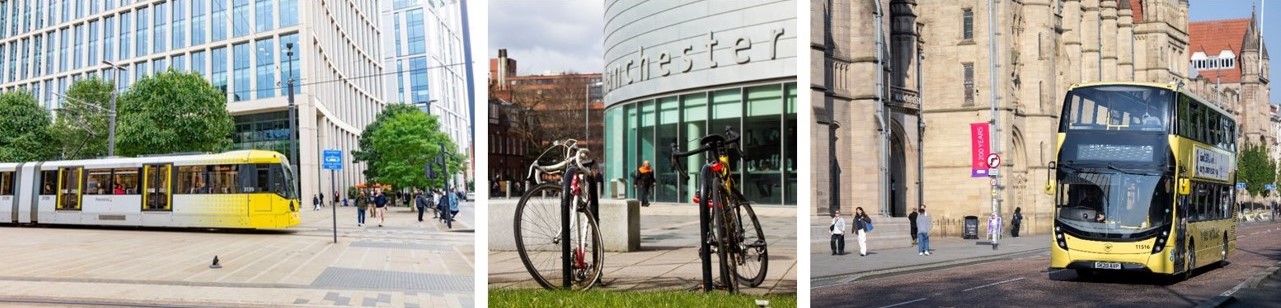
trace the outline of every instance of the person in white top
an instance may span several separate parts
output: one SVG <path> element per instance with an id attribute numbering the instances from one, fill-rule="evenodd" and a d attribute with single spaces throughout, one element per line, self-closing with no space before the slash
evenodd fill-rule
<path id="1" fill-rule="evenodd" d="M 831 243 L 832 255 L 844 255 L 844 245 L 845 247 L 844 235 L 846 224 L 845 220 L 840 215 L 839 209 L 833 212 L 832 221 L 829 227 L 829 231 L 831 235 Z"/>

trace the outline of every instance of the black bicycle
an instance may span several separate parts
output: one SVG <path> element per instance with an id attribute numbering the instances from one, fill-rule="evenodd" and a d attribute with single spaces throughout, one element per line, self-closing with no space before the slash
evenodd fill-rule
<path id="1" fill-rule="evenodd" d="M 695 195 L 695 202 L 705 209 L 710 211 L 711 221 L 710 229 L 704 236 L 704 241 L 712 251 L 718 255 L 720 262 L 720 284 L 730 292 L 737 292 L 737 285 L 742 284 L 751 287 L 756 287 L 763 283 L 768 265 L 767 243 L 760 223 L 750 204 L 743 196 L 735 184 L 730 155 L 739 152 L 737 145 L 739 137 L 731 127 L 727 127 L 725 136 L 714 134 L 705 136 L 700 139 L 700 147 L 687 152 L 681 152 L 677 144 L 672 142 L 671 163 L 683 179 L 688 176 L 678 158 L 704 153 L 706 162 L 700 171 L 701 189 Z"/>
<path id="2" fill-rule="evenodd" d="M 586 290 L 599 283 L 603 267 L 604 247 L 596 217 L 598 204 L 594 195 L 596 179 L 590 170 L 594 162 L 586 158 L 588 150 L 577 147 L 576 140 L 570 139 L 563 143 L 558 142 L 540 155 L 530 167 L 528 179 L 533 188 L 523 194 L 516 208 L 513 231 L 517 250 L 524 265 L 535 281 L 548 290 L 559 287 L 551 282 L 558 277 L 563 277 L 563 270 L 568 266 L 570 273 L 568 288 L 575 290 Z M 564 154 L 556 156 L 556 161 L 542 166 L 538 161 L 550 153 Z M 569 218 L 563 217 L 562 210 L 567 205 L 572 213 Z M 564 255 L 565 239 L 568 239 L 569 255 Z M 563 227 L 568 218 L 568 230 Z"/>

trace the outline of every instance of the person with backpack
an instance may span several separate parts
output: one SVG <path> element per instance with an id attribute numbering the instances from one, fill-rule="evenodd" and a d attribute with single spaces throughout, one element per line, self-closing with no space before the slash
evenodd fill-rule
<path id="1" fill-rule="evenodd" d="M 1019 237 L 1019 231 L 1023 217 L 1021 213 L 1021 207 L 1016 207 L 1013 216 L 1011 223 L 1011 235 L 1015 238 Z"/>
<path id="2" fill-rule="evenodd" d="M 829 232 L 831 235 L 831 245 L 832 255 L 845 255 L 844 248 L 845 244 L 844 231 L 846 227 L 846 223 L 843 217 L 840 216 L 840 210 L 838 209 L 832 213 L 832 221 L 829 227 Z"/>
<path id="3" fill-rule="evenodd" d="M 368 202 L 368 198 L 363 190 L 359 194 L 359 195 L 355 201 L 355 205 L 357 210 L 357 218 L 358 226 L 363 226 L 365 222 L 366 212 L 366 207 Z"/>
<path id="4" fill-rule="evenodd" d="M 379 227 L 383 227 L 385 220 L 386 211 L 386 207 L 388 200 L 384 192 L 380 190 L 375 193 L 374 204 L 379 222 Z"/>
<path id="5" fill-rule="evenodd" d="M 872 230 L 871 220 L 861 207 L 857 207 L 854 219 L 855 228 L 854 229 L 858 240 L 860 252 L 860 256 L 867 256 L 867 251 L 866 236 L 867 232 Z"/>

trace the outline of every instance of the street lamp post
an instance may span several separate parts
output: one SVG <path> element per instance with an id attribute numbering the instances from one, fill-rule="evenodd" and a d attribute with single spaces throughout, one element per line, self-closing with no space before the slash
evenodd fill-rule
<path id="1" fill-rule="evenodd" d="M 119 72 L 124 70 L 124 68 L 118 66 L 111 62 L 105 60 L 101 62 L 109 66 L 113 69 L 114 78 L 113 76 L 113 90 L 110 98 L 109 115 L 108 157 L 113 157 L 115 148 L 116 118 L 117 94 L 119 87 Z"/>
<path id="2" fill-rule="evenodd" d="M 295 166 L 294 171 L 299 172 L 300 163 L 297 148 L 297 111 L 295 103 L 294 84 L 295 81 L 292 73 L 293 65 L 292 61 L 293 57 L 293 43 L 286 43 L 287 54 L 289 66 L 289 70 L 286 72 L 289 76 L 287 82 L 287 95 L 288 107 L 289 129 L 290 134 L 289 139 L 289 152 L 291 163 Z M 295 186 L 295 192 L 300 191 L 300 181 L 299 177 L 295 176 L 293 185 Z"/>

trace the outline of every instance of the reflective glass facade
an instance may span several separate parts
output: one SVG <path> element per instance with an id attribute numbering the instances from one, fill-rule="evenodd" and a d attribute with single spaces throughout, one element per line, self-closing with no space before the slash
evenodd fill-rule
<path id="1" fill-rule="evenodd" d="M 653 200 L 660 202 L 689 202 L 697 185 L 698 172 L 705 161 L 702 154 L 680 160 L 691 179 L 682 182 L 670 164 L 670 144 L 676 142 L 684 151 L 698 147 L 700 138 L 708 134 L 724 134 L 727 126 L 742 136 L 741 144 L 743 152 L 732 164 L 732 172 L 747 200 L 759 204 L 797 204 L 797 156 L 797 120 L 796 83 L 788 82 L 725 88 L 676 94 L 614 105 L 605 111 L 605 162 L 623 162 L 605 164 L 605 178 L 626 181 L 626 196 L 637 199 L 635 188 L 631 185 L 630 174 L 644 161 L 649 161 L 654 168 L 657 181 Z"/>

